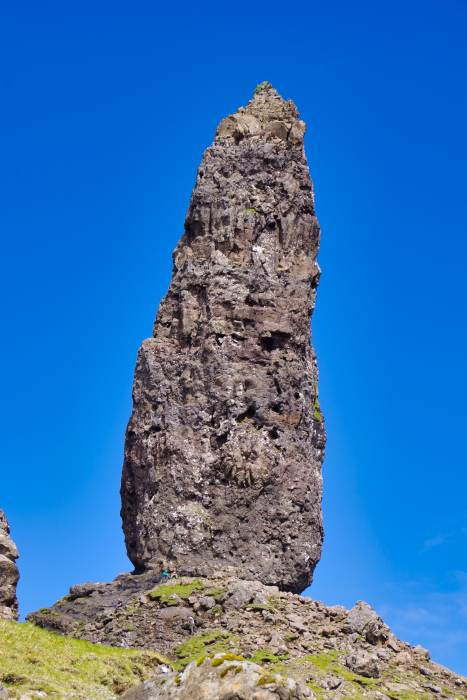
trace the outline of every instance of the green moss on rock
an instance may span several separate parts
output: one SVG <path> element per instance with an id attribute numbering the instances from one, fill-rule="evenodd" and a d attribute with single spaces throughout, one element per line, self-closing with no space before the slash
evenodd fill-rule
<path id="1" fill-rule="evenodd" d="M 213 587 L 206 589 L 205 594 L 205 595 L 214 598 L 217 602 L 227 591 L 227 589 L 222 587 Z"/>
<path id="2" fill-rule="evenodd" d="M 259 687 L 272 684 L 275 682 L 275 677 L 271 674 L 262 674 L 258 680 L 257 685 Z"/>
<path id="3" fill-rule="evenodd" d="M 316 700 L 323 700 L 324 696 L 323 689 L 319 687 L 315 681 L 313 680 L 309 680 L 306 684 L 308 688 L 309 688 L 313 691 Z"/>
<path id="4" fill-rule="evenodd" d="M 196 579 L 186 583 L 169 584 L 169 583 L 159 585 L 148 594 L 151 599 L 160 601 L 164 605 L 170 606 L 173 605 L 178 605 L 178 599 L 187 600 L 195 591 L 204 589 L 204 585 L 200 580 Z"/>
<path id="5" fill-rule="evenodd" d="M 193 661 L 197 661 L 202 657 L 206 658 L 207 655 L 214 655 L 218 653 L 222 653 L 227 654 L 234 645 L 238 644 L 238 638 L 223 630 L 216 630 L 196 635 L 190 638 L 178 647 L 175 653 L 178 659 L 175 665 L 177 669 L 183 669 Z"/>
<path id="6" fill-rule="evenodd" d="M 324 421 L 323 420 L 323 416 L 321 412 L 320 405 L 318 397 L 316 397 L 314 403 L 314 419 L 320 422 Z"/>
<path id="7" fill-rule="evenodd" d="M 222 665 L 226 661 L 246 661 L 245 657 L 230 652 L 221 655 L 216 656 L 212 661 L 212 666 L 218 666 Z"/>
<path id="8" fill-rule="evenodd" d="M 273 653 L 270 649 L 266 648 L 259 648 L 248 660 L 259 665 L 266 664 L 275 664 L 280 662 L 288 658 L 288 653 L 277 655 Z"/>
<path id="9" fill-rule="evenodd" d="M 261 612 L 261 611 L 276 612 L 275 608 L 272 605 L 268 604 L 263 604 L 251 603 L 246 606 L 246 610 Z"/>
<path id="10" fill-rule="evenodd" d="M 434 696 L 429 693 L 413 691 L 389 691 L 385 691 L 386 695 L 393 700 L 429 700 Z"/>
<path id="11" fill-rule="evenodd" d="M 337 652 L 333 651 L 328 652 L 330 653 L 324 653 L 307 655 L 299 659 L 297 663 L 304 664 L 311 664 L 316 668 L 326 673 L 330 671 L 332 666 L 336 663 L 338 656 Z"/>

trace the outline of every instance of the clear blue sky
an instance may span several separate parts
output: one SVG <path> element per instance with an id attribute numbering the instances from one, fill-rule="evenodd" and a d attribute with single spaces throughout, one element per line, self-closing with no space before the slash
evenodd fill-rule
<path id="1" fill-rule="evenodd" d="M 466 2 L 313 2 L 236 4 L 234 14 L 219 14 L 220 5 L 178 4 L 178 14 L 157 13 L 155 2 L 97 2 L 4 3 L 0 25 L 1 109 L 0 193 L 2 341 L 0 346 L 2 461 L 0 505 L 6 509 L 22 554 L 20 595 L 23 614 L 60 598 L 72 584 L 86 580 L 108 580 L 128 567 L 120 527 L 118 494 L 124 430 L 130 411 L 132 374 L 138 345 L 150 333 L 156 309 L 170 279 L 171 252 L 180 236 L 196 168 L 220 118 L 247 102 L 257 82 L 269 79 L 284 96 L 294 98 L 309 127 L 306 143 L 322 230 L 322 280 L 313 328 L 320 366 L 320 400 L 327 419 L 328 443 L 324 473 L 326 545 L 310 594 L 329 603 L 371 602 L 401 637 L 430 648 L 434 658 L 467 675 L 467 466 L 465 441 L 467 412 L 466 231 L 467 90 Z"/>

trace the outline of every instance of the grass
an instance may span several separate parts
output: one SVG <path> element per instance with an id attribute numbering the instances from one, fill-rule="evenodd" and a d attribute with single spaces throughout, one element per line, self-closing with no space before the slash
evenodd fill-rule
<path id="1" fill-rule="evenodd" d="M 270 649 L 266 648 L 261 648 L 257 650 L 252 656 L 248 658 L 248 660 L 259 665 L 266 664 L 275 664 L 287 659 L 289 655 L 285 653 L 278 655 L 274 654 Z"/>
<path id="2" fill-rule="evenodd" d="M 383 691 L 393 700 L 430 700 L 433 696 L 429 693 L 420 692 L 414 691 L 404 691 L 400 692 L 396 691 Z"/>
<path id="3" fill-rule="evenodd" d="M 324 421 L 323 420 L 323 416 L 321 412 L 320 405 L 318 398 L 316 397 L 314 401 L 314 419 L 320 422 Z"/>
<path id="4" fill-rule="evenodd" d="M 360 685 L 359 686 L 369 687 L 380 684 L 379 680 L 372 677 L 361 676 L 350 671 L 341 666 L 337 665 L 332 668 L 332 670 L 335 674 L 340 676 L 344 680 Z"/>
<path id="5" fill-rule="evenodd" d="M 223 610 L 222 606 L 220 605 L 216 605 L 208 610 L 207 609 L 207 614 L 211 617 L 215 617 L 218 615 L 222 614 Z"/>
<path id="6" fill-rule="evenodd" d="M 284 640 L 287 642 L 291 642 L 297 639 L 298 639 L 299 635 L 300 634 L 292 632 L 288 632 L 284 634 Z"/>
<path id="7" fill-rule="evenodd" d="M 330 667 L 334 665 L 338 657 L 337 652 L 331 651 L 333 652 L 317 654 L 309 655 L 300 658 L 300 664 L 306 664 L 310 663 L 316 668 L 326 673 L 330 671 Z"/>
<path id="8" fill-rule="evenodd" d="M 262 612 L 263 611 L 267 611 L 272 613 L 276 612 L 276 610 L 272 605 L 268 604 L 259 604 L 253 603 L 246 606 L 246 610 Z"/>
<path id="9" fill-rule="evenodd" d="M 324 696 L 324 692 L 322 688 L 316 684 L 314 680 L 309 680 L 306 684 L 308 688 L 310 688 L 313 692 L 315 696 L 316 700 L 323 700 Z"/>
<path id="10" fill-rule="evenodd" d="M 218 653 L 228 654 L 233 646 L 234 648 L 238 643 L 238 637 L 222 630 L 215 630 L 208 632 L 199 634 L 191 637 L 178 647 L 175 653 L 178 659 L 174 666 L 179 670 L 184 669 L 191 661 L 203 662 L 207 655 L 214 655 Z"/>
<path id="11" fill-rule="evenodd" d="M 311 654 L 293 660 L 286 664 L 276 664 L 274 670 L 303 680 L 315 692 L 318 700 L 327 696 L 324 691 L 319 685 L 319 681 L 329 674 L 336 676 L 346 683 L 345 687 L 349 698 L 357 699 L 366 696 L 362 694 L 363 690 L 377 689 L 381 687 L 382 679 L 369 678 L 354 673 L 341 664 L 338 651 L 331 650 L 327 652 Z"/>
<path id="12" fill-rule="evenodd" d="M 65 637 L 35 626 L 31 623 L 22 623 L 0 620 L 0 683 L 7 688 L 12 698 L 18 698 L 33 691 L 46 692 L 48 698 L 55 700 L 66 698 L 76 700 L 113 699 L 118 694 L 148 678 L 159 663 L 171 663 L 166 658 L 154 652 L 114 648 Z"/>
<path id="13" fill-rule="evenodd" d="M 205 595 L 208 596 L 213 597 L 216 601 L 216 602 L 227 592 L 227 588 L 217 587 L 211 587 L 205 591 Z"/>
<path id="14" fill-rule="evenodd" d="M 164 605 L 171 606 L 178 605 L 178 599 L 187 600 L 195 591 L 204 589 L 204 585 L 200 580 L 196 579 L 188 583 L 166 584 L 161 584 L 149 593 L 149 597 L 154 600 L 159 600 Z"/>

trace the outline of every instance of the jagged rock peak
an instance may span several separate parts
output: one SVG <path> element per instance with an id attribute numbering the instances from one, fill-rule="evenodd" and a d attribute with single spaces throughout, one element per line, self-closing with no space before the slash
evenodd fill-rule
<path id="1" fill-rule="evenodd" d="M 310 584 L 312 572 L 320 556 L 322 540 L 321 501 L 321 469 L 325 437 L 318 397 L 316 357 L 311 345 L 310 324 L 320 272 L 316 259 L 320 232 L 314 209 L 312 185 L 303 147 L 304 123 L 299 120 L 295 106 L 281 98 L 271 86 L 262 84 L 248 105 L 220 122 L 215 139 L 202 158 L 185 223 L 185 232 L 174 253 L 174 265 L 169 291 L 160 306 L 154 326 L 154 337 L 144 341 L 138 354 L 133 393 L 133 412 L 127 431 L 121 493 L 123 524 L 128 554 L 138 570 L 173 566 L 179 574 L 209 576 L 221 571 L 245 579 L 254 579 L 298 592 Z"/>
<path id="2" fill-rule="evenodd" d="M 221 140 L 231 138 L 238 142 L 241 138 L 269 139 L 278 138 L 285 141 L 289 140 L 296 144 L 302 144 L 306 127 L 304 122 L 300 120 L 296 105 L 290 100 L 284 100 L 269 82 L 265 81 L 257 86 L 253 96 L 246 108 L 242 107 L 234 114 L 230 115 L 221 121 L 216 133 L 216 138 Z"/>
<path id="3" fill-rule="evenodd" d="M 18 604 L 16 594 L 16 588 L 19 577 L 18 569 L 15 562 L 19 555 L 17 548 L 10 536 L 10 530 L 8 522 L 4 512 L 0 508 L 0 618 L 13 619 L 17 619 L 18 615 Z"/>

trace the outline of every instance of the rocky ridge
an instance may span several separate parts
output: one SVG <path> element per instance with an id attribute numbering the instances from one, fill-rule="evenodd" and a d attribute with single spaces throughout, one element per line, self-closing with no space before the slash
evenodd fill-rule
<path id="1" fill-rule="evenodd" d="M 255 579 L 297 592 L 308 586 L 322 546 L 321 469 L 325 439 L 323 417 L 319 408 L 316 358 L 310 342 L 310 324 L 320 272 L 316 259 L 320 232 L 314 209 L 312 185 L 303 147 L 305 128 L 293 103 L 285 100 L 267 83 L 259 85 L 248 105 L 220 122 L 214 141 L 202 157 L 185 224 L 185 233 L 175 250 L 171 285 L 158 310 L 153 337 L 143 342 L 138 354 L 133 391 L 133 413 L 127 429 L 121 491 L 123 523 L 128 554 L 137 570 L 165 565 L 181 574 L 208 576 L 227 571 L 238 578 Z"/>
<path id="2" fill-rule="evenodd" d="M 19 556 L 17 548 L 10 535 L 10 530 L 8 522 L 4 512 L 0 508 L 0 618 L 17 620 L 18 614 L 18 603 L 16 595 L 16 589 L 19 578 L 19 573 L 16 562 Z"/>
<path id="3" fill-rule="evenodd" d="M 340 606 L 330 607 L 306 597 L 282 591 L 276 587 L 229 577 L 203 578 L 184 578 L 156 582 L 146 573 L 141 575 L 122 574 L 112 584 L 85 584 L 71 588 L 69 595 L 50 608 L 33 614 L 29 619 L 39 625 L 67 635 L 115 646 L 155 649 L 170 659 L 170 666 L 159 668 L 155 678 L 136 697 L 186 698 L 193 684 L 204 682 L 212 688 L 212 674 L 226 673 L 220 678 L 244 680 L 247 688 L 252 676 L 256 678 L 258 694 L 239 694 L 238 698 L 294 698 L 297 691 L 298 697 L 335 698 L 370 698 L 382 700 L 425 700 L 432 697 L 461 700 L 467 699 L 467 680 L 432 662 L 427 651 L 398 640 L 373 609 L 361 601 L 349 611 Z M 288 694 L 273 693 L 274 684 L 281 683 L 275 675 L 294 680 L 297 685 Z M 204 671 L 185 675 L 184 670 L 190 666 Z M 216 700 L 224 695 L 207 694 L 198 696 Z M 261 672 L 244 666 L 244 662 L 260 666 Z M 311 692 L 309 696 L 296 690 L 305 687 Z M 159 694 L 162 681 L 168 694 Z M 239 664 L 242 670 L 236 671 L 234 667 Z"/>

